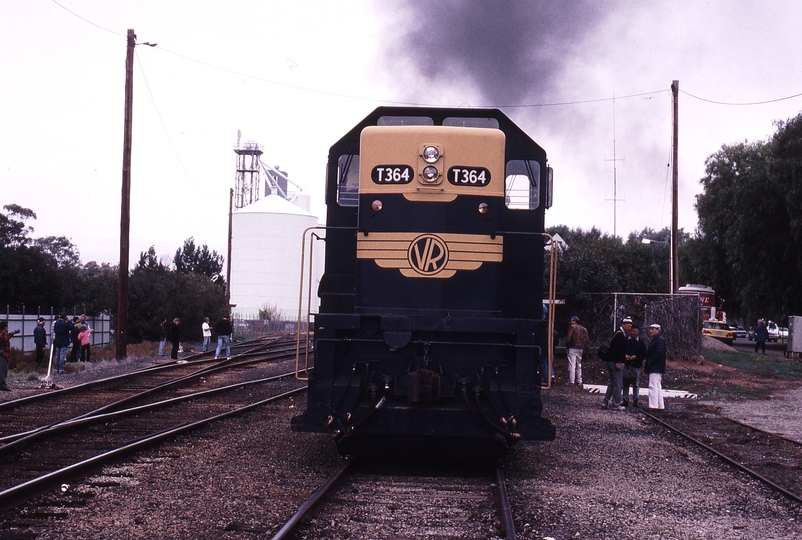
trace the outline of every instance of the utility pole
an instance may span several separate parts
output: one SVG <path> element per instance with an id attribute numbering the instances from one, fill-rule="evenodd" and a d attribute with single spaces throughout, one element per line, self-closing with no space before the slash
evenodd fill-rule
<path id="1" fill-rule="evenodd" d="M 233 235 L 232 226 L 233 204 L 234 190 L 232 187 L 230 190 L 229 212 L 228 229 L 228 246 L 227 259 L 226 282 L 226 302 L 230 310 L 231 284 L 231 271 L 232 241 Z"/>
<path id="2" fill-rule="evenodd" d="M 130 179 L 132 132 L 133 69 L 133 59 L 136 36 L 133 29 L 128 29 L 127 38 L 124 120 L 124 137 L 121 206 L 120 235 L 120 259 L 118 273 L 118 299 L 116 329 L 116 358 L 120 360 L 125 359 L 127 352 L 127 326 L 129 254 L 130 202 Z"/>
<path id="3" fill-rule="evenodd" d="M 673 166 L 672 173 L 672 220 L 670 242 L 670 294 L 676 294 L 678 290 L 679 277 L 678 272 L 678 102 L 679 80 L 674 80 L 671 85 L 673 106 L 673 126 L 672 159 Z"/>

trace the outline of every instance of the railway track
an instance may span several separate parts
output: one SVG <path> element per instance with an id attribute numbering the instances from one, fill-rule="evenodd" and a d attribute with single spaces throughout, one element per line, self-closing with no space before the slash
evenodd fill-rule
<path id="1" fill-rule="evenodd" d="M 463 470 L 451 472 L 442 468 L 435 471 L 401 471 L 394 465 L 390 471 L 384 466 L 358 464 L 350 457 L 299 509 L 273 536 L 273 540 L 289 538 L 373 538 L 382 537 L 405 538 L 443 538 L 484 539 L 490 537 L 516 538 L 514 521 L 507 498 L 506 482 L 500 465 L 495 464 L 492 473 L 487 470 L 466 477 Z"/>
<path id="2" fill-rule="evenodd" d="M 678 434 L 685 439 L 711 452 L 728 464 L 748 474 L 789 499 L 802 504 L 802 443 L 720 415 L 711 410 L 697 407 L 693 412 L 681 411 L 653 414 L 645 410 L 641 412 L 657 423 Z"/>
<path id="3" fill-rule="evenodd" d="M 2 414 L 3 444 L 0 448 L 0 510 L 9 510 L 36 495 L 62 485 L 67 485 L 128 454 L 209 423 L 302 392 L 306 386 L 294 379 L 295 371 L 288 369 L 295 356 L 295 344 L 274 343 L 259 346 L 227 362 L 198 361 L 174 366 L 173 379 L 165 381 L 163 370 L 154 379 L 149 369 L 95 384 L 83 385 L 80 389 L 64 394 L 70 396 L 70 410 L 74 416 L 44 423 L 31 427 L 32 414 L 23 412 L 29 407 L 39 411 L 42 402 L 55 406 L 47 397 L 3 404 L 7 410 Z M 102 395 L 107 402 L 98 407 L 98 395 Z M 92 395 L 84 402 L 80 396 Z M 87 404 L 96 407 L 86 412 Z"/>
<path id="4" fill-rule="evenodd" d="M 173 362 L 56 390 L 43 392 L 19 399 L 0 403 L 0 456 L 10 448 L 11 443 L 61 423 L 112 411 L 168 393 L 178 393 L 184 389 L 193 387 L 213 374 L 224 374 L 232 384 L 238 379 L 247 380 L 249 368 L 271 358 L 279 359 L 296 348 L 290 341 L 272 341 L 241 348 L 240 353 L 231 360 L 213 360 L 206 352 L 189 358 L 186 363 L 178 364 Z"/>

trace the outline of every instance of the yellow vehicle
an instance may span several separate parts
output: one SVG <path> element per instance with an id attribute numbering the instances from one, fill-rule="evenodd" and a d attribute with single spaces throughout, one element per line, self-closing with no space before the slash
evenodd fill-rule
<path id="1" fill-rule="evenodd" d="M 732 345 L 735 335 L 726 323 L 712 319 L 703 321 L 702 330 L 702 334 L 719 340 L 728 345 Z"/>

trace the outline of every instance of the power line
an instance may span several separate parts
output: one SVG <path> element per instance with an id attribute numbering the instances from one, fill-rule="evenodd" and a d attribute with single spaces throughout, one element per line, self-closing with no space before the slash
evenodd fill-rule
<path id="1" fill-rule="evenodd" d="M 701 101 L 713 104 L 732 106 L 748 106 L 768 104 L 791 99 L 802 96 L 802 93 L 798 93 L 790 96 L 762 101 L 752 102 L 723 102 L 704 98 L 691 94 L 683 90 L 679 90 L 684 94 Z"/>
<path id="2" fill-rule="evenodd" d="M 209 195 L 197 185 L 193 178 L 187 170 L 180 157 L 170 136 L 155 100 L 153 93 L 150 87 L 141 62 L 139 55 L 135 53 L 136 59 L 140 69 L 144 82 L 149 94 L 156 113 L 169 144 L 177 161 L 187 177 L 197 190 L 206 197 L 212 200 L 216 200 L 218 198 Z"/>
<path id="3" fill-rule="evenodd" d="M 97 24 L 92 21 L 85 18 L 72 11 L 66 7 L 55 0 L 50 0 L 55 4 L 71 14 L 87 23 L 107 32 L 109 32 L 116 35 L 125 37 L 126 34 L 114 31 Z"/>
<path id="4" fill-rule="evenodd" d="M 291 89 L 329 96 L 355 100 L 406 106 L 438 106 L 438 104 L 420 102 L 400 101 L 338 93 L 283 83 L 273 80 L 237 71 L 192 58 L 161 47 L 157 49 L 189 61 L 232 74 L 267 83 Z M 554 107 L 607 102 L 617 99 L 623 99 L 646 96 L 664 93 L 665 89 L 613 97 L 545 103 L 511 104 L 484 104 L 477 107 L 502 108 L 508 109 L 521 108 L 535 108 Z M 737 106 L 751 106 L 768 104 L 792 99 L 802 96 L 802 93 L 768 100 L 748 102 L 725 102 L 701 97 L 680 89 L 683 94 L 698 100 L 716 105 Z M 74 12 L 55 0 L 50 1 L 77 18 L 100 29 L 118 36 L 125 36 L 125 34 L 108 29 Z"/>

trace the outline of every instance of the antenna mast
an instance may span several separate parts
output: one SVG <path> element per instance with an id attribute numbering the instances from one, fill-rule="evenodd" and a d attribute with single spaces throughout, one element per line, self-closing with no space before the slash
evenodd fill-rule
<path id="1" fill-rule="evenodd" d="M 613 214 L 614 221 L 613 226 L 613 236 L 617 237 L 617 202 L 625 199 L 617 199 L 617 170 L 616 161 L 619 161 L 616 157 L 616 127 L 615 104 L 615 97 L 613 97 L 613 146 L 613 159 L 608 161 L 613 161 L 614 177 L 614 191 L 612 199 L 606 199 L 613 201 Z M 620 161 L 623 161 L 621 158 Z"/>

